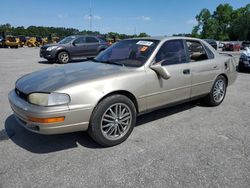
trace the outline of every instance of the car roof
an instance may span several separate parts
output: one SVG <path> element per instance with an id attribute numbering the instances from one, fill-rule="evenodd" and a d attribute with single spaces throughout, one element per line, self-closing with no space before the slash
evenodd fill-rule
<path id="1" fill-rule="evenodd" d="M 151 37 L 140 37 L 134 38 L 124 39 L 127 40 L 131 40 L 135 39 L 133 40 L 139 40 L 137 39 L 142 40 L 157 40 L 162 41 L 174 39 L 178 39 L 191 40 L 195 40 L 200 41 L 203 39 L 194 38 L 190 37 L 174 36 L 155 36 Z"/>
<path id="2" fill-rule="evenodd" d="M 98 38 L 98 36 L 90 35 L 71 35 L 67 37 L 78 37 L 76 38 L 81 37 L 94 37 Z"/>

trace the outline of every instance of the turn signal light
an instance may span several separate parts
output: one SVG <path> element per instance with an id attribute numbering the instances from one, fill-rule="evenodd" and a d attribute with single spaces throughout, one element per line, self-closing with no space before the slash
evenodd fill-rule
<path id="1" fill-rule="evenodd" d="M 29 117 L 28 120 L 32 122 L 41 123 L 55 123 L 62 122 L 66 119 L 65 118 L 64 116 L 60 117 L 56 117 L 48 118 L 43 118 Z"/>

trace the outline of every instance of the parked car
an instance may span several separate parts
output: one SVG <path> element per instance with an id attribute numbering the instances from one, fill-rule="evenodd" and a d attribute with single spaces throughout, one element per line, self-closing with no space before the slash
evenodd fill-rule
<path id="1" fill-rule="evenodd" d="M 225 44 L 221 42 L 219 42 L 218 48 L 222 48 L 221 49 L 223 48 Z"/>
<path id="2" fill-rule="evenodd" d="M 60 41 L 56 44 L 49 44 L 45 45 L 40 48 L 40 57 L 47 59 L 49 61 L 58 61 L 63 64 L 67 63 L 72 59 L 82 57 L 94 57 L 102 51 L 106 49 L 109 45 L 107 41 L 105 41 L 98 37 L 93 36 L 89 36 L 73 35 L 74 36 L 69 36 Z"/>
<path id="3" fill-rule="evenodd" d="M 56 134 L 87 130 L 91 137 L 98 143 L 104 146 L 112 146 L 120 143 L 127 139 L 136 124 L 136 116 L 160 108 L 199 98 L 203 98 L 208 105 L 215 106 L 221 104 L 225 97 L 227 87 L 235 81 L 237 74 L 233 56 L 219 54 L 209 45 L 202 40 L 193 38 L 179 37 L 150 37 L 146 38 L 128 39 L 115 43 L 92 60 L 80 63 L 54 67 L 32 73 L 22 77 L 16 81 L 15 88 L 9 94 L 9 101 L 18 122 L 30 131 L 43 134 Z"/>
<path id="4" fill-rule="evenodd" d="M 217 47 L 217 42 L 213 39 L 203 39 L 208 43 L 216 50 L 217 50 L 218 46 Z"/>
<path id="5" fill-rule="evenodd" d="M 241 45 L 241 50 L 244 50 L 246 48 L 250 48 L 250 41 L 243 41 Z"/>
<path id="6" fill-rule="evenodd" d="M 222 49 L 222 51 L 239 51 L 240 49 L 240 45 L 237 43 L 228 43 L 224 44 L 224 45 Z"/>
<path id="7" fill-rule="evenodd" d="M 245 47 L 241 54 L 239 61 L 238 68 L 238 70 L 242 72 L 242 71 L 247 70 L 249 70 L 250 68 L 250 47 Z"/>
<path id="8" fill-rule="evenodd" d="M 2 44 L 3 39 L 2 35 L 1 37 L 0 35 L 0 47 L 3 47 L 3 42 Z"/>

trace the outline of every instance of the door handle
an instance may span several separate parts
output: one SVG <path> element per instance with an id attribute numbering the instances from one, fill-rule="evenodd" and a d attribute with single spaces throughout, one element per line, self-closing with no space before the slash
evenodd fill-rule
<path id="1" fill-rule="evenodd" d="M 184 69 L 183 72 L 183 74 L 190 74 L 190 69 Z"/>
<path id="2" fill-rule="evenodd" d="M 213 66 L 214 70 L 215 69 L 219 66 L 215 65 L 217 66 Z"/>

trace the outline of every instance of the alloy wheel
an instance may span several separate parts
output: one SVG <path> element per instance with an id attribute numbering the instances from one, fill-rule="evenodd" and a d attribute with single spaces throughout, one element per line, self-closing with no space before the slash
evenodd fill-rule
<path id="1" fill-rule="evenodd" d="M 117 140 L 121 138 L 126 134 L 130 127 L 132 122 L 132 113 L 130 109 L 126 104 L 122 103 L 116 103 L 109 107 L 104 113 L 101 120 L 101 127 L 102 133 L 104 137 L 110 140 Z"/>
<path id="2" fill-rule="evenodd" d="M 213 95 L 214 101 L 218 103 L 222 101 L 225 95 L 225 92 L 226 88 L 224 80 L 220 79 L 218 80 L 217 80 L 214 86 L 213 91 Z"/>

